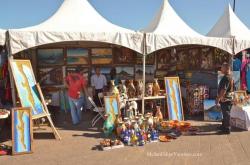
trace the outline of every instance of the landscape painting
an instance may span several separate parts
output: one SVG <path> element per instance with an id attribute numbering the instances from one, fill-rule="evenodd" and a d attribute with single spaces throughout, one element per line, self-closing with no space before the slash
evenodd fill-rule
<path id="1" fill-rule="evenodd" d="M 91 58 L 92 64 L 97 65 L 108 64 L 112 64 L 112 49 L 110 48 L 94 48 L 92 49 L 91 50 Z"/>
<path id="2" fill-rule="evenodd" d="M 116 67 L 117 76 L 119 80 L 125 80 L 134 79 L 134 67 L 124 66 L 124 67 L 122 66 L 118 66 L 120 67 Z"/>
<path id="3" fill-rule="evenodd" d="M 153 53 L 146 55 L 146 65 L 154 65 L 155 63 L 155 54 Z M 143 59 L 142 56 L 143 58 L 142 54 L 138 53 L 137 52 L 136 60 L 136 64 L 141 65 L 143 64 L 143 60 L 142 62 Z"/>
<path id="4" fill-rule="evenodd" d="M 165 77 L 164 82 L 165 80 L 165 85 L 167 101 L 168 112 L 169 120 L 180 120 L 178 121 L 184 120 L 183 111 L 182 100 L 180 86 L 179 77 Z"/>
<path id="5" fill-rule="evenodd" d="M 58 85 L 62 85 L 63 83 L 63 74 L 62 67 L 58 67 L 56 68 L 39 68 L 38 71 L 39 79 L 39 83 L 43 86 Z"/>
<path id="6" fill-rule="evenodd" d="M 39 94 L 36 87 L 36 81 L 33 72 L 31 64 L 29 60 L 11 60 L 10 63 L 11 68 L 12 72 L 15 82 L 16 87 L 21 103 L 22 107 L 31 107 L 32 109 L 32 118 L 36 118 L 36 116 L 42 116 L 42 115 L 46 116 L 42 102 L 41 102 Z"/>
<path id="7" fill-rule="evenodd" d="M 154 74 L 155 70 L 154 66 L 146 66 L 145 69 L 145 77 L 146 81 L 151 82 L 154 80 Z M 135 67 L 135 79 L 142 79 L 143 75 L 143 70 L 142 66 L 138 65 Z"/>
<path id="8" fill-rule="evenodd" d="M 88 49 L 80 48 L 69 48 L 71 49 L 67 49 L 67 64 L 72 65 L 76 65 L 80 64 L 85 65 L 89 64 L 89 51 Z"/>
<path id="9" fill-rule="evenodd" d="M 204 100 L 204 121 L 221 121 L 222 119 L 222 115 L 221 110 L 217 105 L 216 107 L 215 100 Z"/>
<path id="10" fill-rule="evenodd" d="M 31 108 L 15 108 L 13 109 L 12 110 L 12 154 L 14 155 L 19 154 L 32 153 L 32 142 L 33 138 L 32 131 L 32 123 Z"/>
<path id="11" fill-rule="evenodd" d="M 63 65 L 64 63 L 64 56 L 63 49 L 38 49 L 37 52 L 37 62 L 38 66 L 46 66 Z"/>
<path id="12" fill-rule="evenodd" d="M 135 64 L 136 60 L 135 56 L 136 56 L 135 52 L 133 50 L 126 48 L 123 47 L 118 49 L 121 49 L 114 52 L 117 54 L 114 56 L 114 60 L 116 64 Z"/>

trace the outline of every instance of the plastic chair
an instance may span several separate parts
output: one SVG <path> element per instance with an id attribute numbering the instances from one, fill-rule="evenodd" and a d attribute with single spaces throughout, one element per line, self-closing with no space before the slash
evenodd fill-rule
<path id="1" fill-rule="evenodd" d="M 104 98 L 104 94 L 102 93 L 98 93 L 99 102 L 100 102 L 102 107 L 104 107 L 104 103 L 103 102 Z"/>
<path id="2" fill-rule="evenodd" d="M 104 107 L 97 107 L 97 106 L 93 100 L 90 96 L 88 96 L 88 100 L 89 100 L 93 107 L 93 112 L 97 112 L 97 115 L 93 118 L 91 124 L 93 128 L 97 122 L 101 119 L 104 119 L 104 114 L 105 112 Z"/>

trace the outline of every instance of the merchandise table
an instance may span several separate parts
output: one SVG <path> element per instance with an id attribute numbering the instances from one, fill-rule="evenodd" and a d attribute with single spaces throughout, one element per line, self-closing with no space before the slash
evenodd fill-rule
<path id="1" fill-rule="evenodd" d="M 245 130 L 250 130 L 250 106 L 242 106 L 242 107 L 235 105 L 233 105 L 231 111 L 231 125 Z"/>

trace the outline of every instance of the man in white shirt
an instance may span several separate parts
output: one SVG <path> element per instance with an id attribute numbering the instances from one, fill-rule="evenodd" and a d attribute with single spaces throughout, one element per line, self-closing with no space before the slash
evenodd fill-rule
<path id="1" fill-rule="evenodd" d="M 94 100 L 98 107 L 99 106 L 101 105 L 98 97 L 98 93 L 104 92 L 103 91 L 105 86 L 107 86 L 107 81 L 105 76 L 101 74 L 100 70 L 101 69 L 97 67 L 96 69 L 95 67 L 95 74 L 91 76 L 91 85 L 93 89 L 93 92 Z"/>

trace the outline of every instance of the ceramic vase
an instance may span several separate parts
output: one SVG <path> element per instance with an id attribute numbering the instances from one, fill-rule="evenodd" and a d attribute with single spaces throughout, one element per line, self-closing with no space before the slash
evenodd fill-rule
<path id="1" fill-rule="evenodd" d="M 136 90 L 134 84 L 133 85 L 133 80 L 129 80 L 129 83 L 127 89 L 127 94 L 129 98 L 134 98 L 136 93 Z"/>
<path id="2" fill-rule="evenodd" d="M 153 94 L 153 83 L 148 83 L 146 88 L 146 92 L 147 96 L 152 96 Z"/>
<path id="3" fill-rule="evenodd" d="M 158 96 L 160 93 L 160 87 L 158 83 L 158 79 L 154 79 L 153 88 L 153 96 Z"/>
<path id="4" fill-rule="evenodd" d="M 136 89 L 136 93 L 137 97 L 141 98 L 143 93 L 143 84 L 142 80 L 138 80 L 137 83 Z"/>

